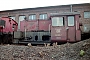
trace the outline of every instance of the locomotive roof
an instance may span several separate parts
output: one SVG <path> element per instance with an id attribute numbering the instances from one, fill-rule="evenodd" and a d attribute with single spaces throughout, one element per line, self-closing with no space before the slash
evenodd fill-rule
<path id="1" fill-rule="evenodd" d="M 65 12 L 61 13 L 51 13 L 50 16 L 57 16 L 68 15 L 79 15 L 81 13 L 77 12 Z"/>

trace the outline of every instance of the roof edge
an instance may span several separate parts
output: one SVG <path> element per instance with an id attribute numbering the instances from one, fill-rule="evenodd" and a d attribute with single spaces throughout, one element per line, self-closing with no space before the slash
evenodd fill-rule
<path id="1" fill-rule="evenodd" d="M 82 3 L 78 4 L 73 4 L 63 5 L 51 6 L 40 7 L 28 8 L 16 9 L 10 10 L 6 10 L 0 11 L 0 12 L 4 12 L 15 11 L 22 10 L 26 10 L 31 9 L 29 10 L 36 9 L 41 9 L 42 7 L 42 9 L 46 8 L 55 7 L 66 6 L 75 5 L 79 5 L 90 4 L 90 3 Z"/>

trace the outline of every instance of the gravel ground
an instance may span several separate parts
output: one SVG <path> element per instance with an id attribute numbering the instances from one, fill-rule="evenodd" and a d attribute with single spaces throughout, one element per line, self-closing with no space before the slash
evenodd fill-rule
<path id="1" fill-rule="evenodd" d="M 0 45 L 0 60 L 90 60 L 90 39 L 85 40 L 80 42 L 70 44 L 72 43 L 61 44 L 63 45 L 51 46 L 46 47 L 42 46 L 44 47 L 40 46 L 26 46 L 20 45 L 22 46 L 18 45 Z M 82 56 L 80 56 L 80 50 L 84 50 L 85 52 L 86 53 Z"/>

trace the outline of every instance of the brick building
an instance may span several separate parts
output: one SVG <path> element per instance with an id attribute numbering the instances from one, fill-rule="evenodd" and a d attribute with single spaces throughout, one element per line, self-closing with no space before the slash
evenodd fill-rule
<path id="1" fill-rule="evenodd" d="M 45 19 L 45 20 L 49 18 L 47 17 L 49 17 L 51 13 L 67 12 L 80 12 L 81 18 L 80 17 L 80 22 L 83 23 L 83 27 L 84 25 L 83 30 L 83 31 L 86 30 L 90 30 L 90 3 L 85 3 L 81 4 L 77 4 L 67 5 L 53 6 L 45 7 L 31 8 L 21 9 L 12 10 L 0 11 L 0 17 L 8 17 L 12 18 L 18 22 L 20 26 L 20 21 L 24 20 L 25 17 L 30 20 L 41 19 Z M 20 28 L 19 26 L 18 29 Z"/>

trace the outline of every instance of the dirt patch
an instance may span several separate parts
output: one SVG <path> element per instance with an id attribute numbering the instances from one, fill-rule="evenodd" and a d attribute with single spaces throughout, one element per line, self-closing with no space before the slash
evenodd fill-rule
<path id="1" fill-rule="evenodd" d="M 36 46 L 25 46 L 11 45 L 0 45 L 0 60 L 90 60 L 90 39 L 85 40 L 80 42 L 74 43 L 73 44 L 69 43 L 64 44 L 55 46 L 42 47 Z M 80 56 L 80 52 L 82 50 L 86 53 L 82 56 Z"/>

